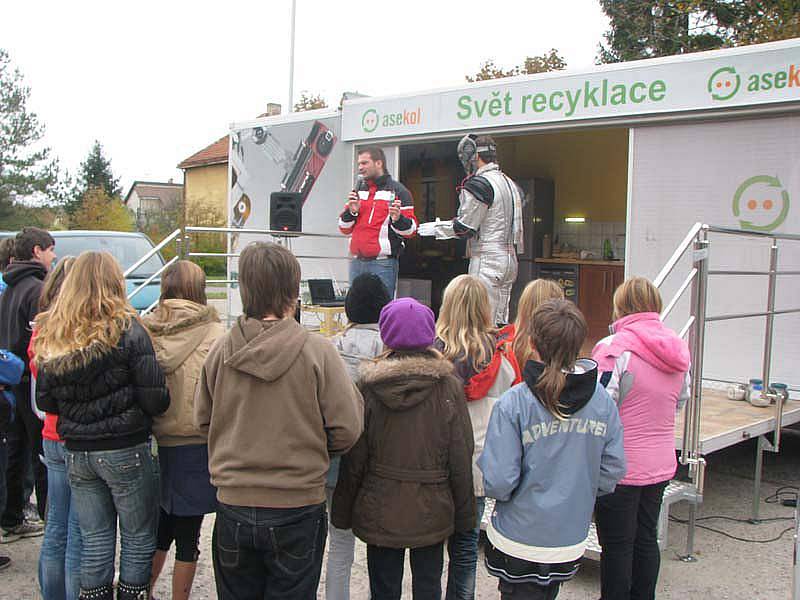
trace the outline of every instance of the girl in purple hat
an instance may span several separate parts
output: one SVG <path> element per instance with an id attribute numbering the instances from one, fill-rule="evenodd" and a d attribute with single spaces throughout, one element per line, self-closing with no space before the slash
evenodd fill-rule
<path id="1" fill-rule="evenodd" d="M 337 528 L 349 528 L 366 543 L 371 597 L 376 600 L 401 598 L 405 549 L 410 549 L 414 599 L 440 597 L 444 542 L 455 532 L 472 530 L 476 519 L 472 474 L 473 435 L 461 381 L 453 374 L 453 365 L 434 349 L 435 323 L 433 311 L 411 298 L 401 298 L 386 305 L 380 313 L 379 326 L 386 352 L 361 368 L 358 386 L 365 400 L 365 430 L 358 443 L 342 460 L 340 475 L 334 496 L 332 522 Z"/>

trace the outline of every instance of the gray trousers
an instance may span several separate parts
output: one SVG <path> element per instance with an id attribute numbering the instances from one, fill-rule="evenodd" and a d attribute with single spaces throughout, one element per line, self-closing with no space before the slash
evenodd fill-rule
<path id="1" fill-rule="evenodd" d="M 350 600 L 350 587 L 351 569 L 354 561 L 355 537 L 351 529 L 339 529 L 329 522 L 328 543 L 328 553 L 326 566 L 325 595 L 326 600 Z M 326 488 L 326 494 L 328 514 L 331 515 L 333 488 Z"/>

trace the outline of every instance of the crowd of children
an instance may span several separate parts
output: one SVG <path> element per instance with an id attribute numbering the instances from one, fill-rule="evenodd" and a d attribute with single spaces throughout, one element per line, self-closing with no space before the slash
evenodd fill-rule
<path id="1" fill-rule="evenodd" d="M 430 308 L 409 297 L 392 300 L 378 276 L 365 274 L 353 280 L 345 304 L 349 325 L 333 342 L 305 329 L 294 318 L 300 281 L 300 264 L 287 248 L 258 242 L 241 251 L 238 282 L 245 312 L 226 333 L 214 309 L 207 305 L 204 272 L 191 262 L 177 261 L 162 273 L 159 307 L 142 319 L 129 304 L 120 267 L 109 254 L 91 251 L 58 263 L 45 278 L 29 348 L 37 408 L 44 412 L 44 452 L 50 492 L 39 578 L 44 598 L 148 600 L 172 544 L 176 546 L 171 598 L 189 598 L 199 553 L 203 515 L 216 513 L 211 552 L 219 599 L 316 598 L 327 538 L 326 598 L 348 599 L 356 538 L 365 542 L 371 599 L 400 599 L 406 549 L 409 553 L 415 599 L 474 599 L 480 532 L 486 498 L 496 500 L 486 526 L 485 563 L 504 600 L 556 598 L 560 586 L 577 572 L 594 514 L 602 547 L 602 599 L 654 598 L 659 566 L 655 529 L 664 487 L 675 472 L 674 417 L 686 392 L 689 357 L 685 343 L 661 323 L 659 291 L 645 278 L 630 278 L 614 292 L 613 334 L 597 344 L 590 358 L 578 358 L 588 330 L 582 314 L 554 282 L 535 280 L 524 288 L 513 325 L 494 324 L 485 287 L 475 276 L 459 275 L 446 286 L 438 321 Z M 449 557 L 446 588 L 442 589 L 445 550 Z M 117 522 L 121 546 L 115 583 Z"/>

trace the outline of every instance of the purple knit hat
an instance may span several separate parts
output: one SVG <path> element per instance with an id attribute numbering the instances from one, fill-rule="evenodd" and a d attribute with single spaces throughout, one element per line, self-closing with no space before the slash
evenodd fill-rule
<path id="1" fill-rule="evenodd" d="M 381 310 L 379 324 L 381 339 L 387 347 L 393 350 L 420 350 L 428 348 L 433 344 L 435 337 L 435 322 L 433 310 L 412 298 L 405 297 L 390 302 Z"/>

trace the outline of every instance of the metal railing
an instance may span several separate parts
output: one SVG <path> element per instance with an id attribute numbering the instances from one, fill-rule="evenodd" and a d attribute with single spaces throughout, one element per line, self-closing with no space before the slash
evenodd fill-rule
<path id="1" fill-rule="evenodd" d="M 156 279 L 171 265 L 181 259 L 192 259 L 205 257 L 226 259 L 226 272 L 230 273 L 229 260 L 239 256 L 239 252 L 195 252 L 191 250 L 191 234 L 226 234 L 228 245 L 231 249 L 231 236 L 243 234 L 272 237 L 275 241 L 291 249 L 291 241 L 295 238 L 304 237 L 320 239 L 324 238 L 346 240 L 346 235 L 308 232 L 289 232 L 278 230 L 246 228 L 194 226 L 187 226 L 175 230 L 124 272 L 126 277 L 171 243 L 176 243 L 177 249 L 176 256 L 169 260 L 128 294 L 128 300 L 132 299 Z M 319 256 L 294 254 L 299 259 L 332 260 L 349 260 L 349 256 Z M 229 278 L 206 280 L 207 285 L 225 285 L 228 290 L 239 280 Z M 157 306 L 158 299 L 149 306 L 140 312 L 145 316 Z M 230 294 L 228 294 L 228 321 L 230 326 Z"/>
<path id="2" fill-rule="evenodd" d="M 759 317 L 766 317 L 762 366 L 761 371 L 763 386 L 760 398 L 766 403 L 775 402 L 773 439 L 771 443 L 761 436 L 758 443 L 753 513 L 754 521 L 758 521 L 758 502 L 760 497 L 761 451 L 766 450 L 777 453 L 780 447 L 783 412 L 783 395 L 771 390 L 772 350 L 775 315 L 800 313 L 800 308 L 775 310 L 775 301 L 778 276 L 799 275 L 799 270 L 778 270 L 779 241 L 799 242 L 800 235 L 744 231 L 698 223 L 694 224 L 653 281 L 659 289 L 691 248 L 692 267 L 660 315 L 663 320 L 671 313 L 687 290 L 691 289 L 689 317 L 679 333 L 682 338 L 690 334 L 689 344 L 691 357 L 691 384 L 690 397 L 685 408 L 680 457 L 681 464 L 688 465 L 690 478 L 696 491 L 697 501 L 691 505 L 690 510 L 686 560 L 692 560 L 696 504 L 702 501 L 706 463 L 701 453 L 701 413 L 703 394 L 703 371 L 706 325 L 714 322 Z M 768 276 L 766 311 L 708 316 L 707 310 L 709 279 L 711 275 Z M 765 271 L 731 270 L 711 270 L 709 266 L 711 244 L 709 233 L 771 240 L 770 248 L 769 269 Z"/>

